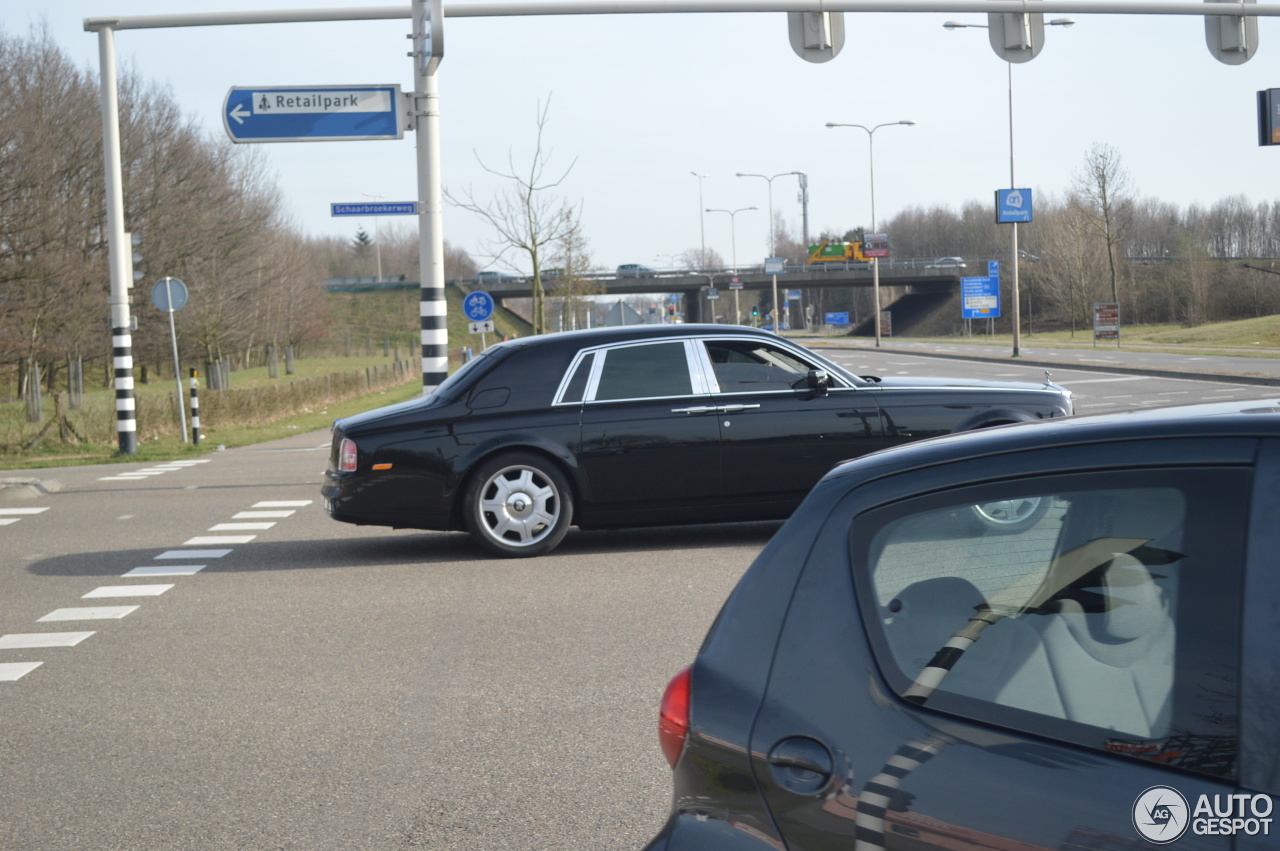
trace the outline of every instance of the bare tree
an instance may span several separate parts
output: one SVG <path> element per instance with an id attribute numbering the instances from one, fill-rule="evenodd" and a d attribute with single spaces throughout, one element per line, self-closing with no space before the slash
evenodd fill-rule
<path id="1" fill-rule="evenodd" d="M 1103 143 L 1095 143 L 1086 154 L 1084 165 L 1074 176 L 1073 185 L 1077 195 L 1083 200 L 1091 228 L 1105 243 L 1109 268 L 1112 302 L 1119 302 L 1117 252 L 1124 242 L 1128 226 L 1131 203 L 1131 180 L 1117 150 Z"/>
<path id="2" fill-rule="evenodd" d="M 579 228 L 580 207 L 550 193 L 567 177 L 577 159 L 556 177 L 547 176 L 552 152 L 544 149 L 543 139 L 550 103 L 548 98 L 547 105 L 538 104 L 536 123 L 537 130 L 535 150 L 527 169 L 523 173 L 516 168 L 513 154 L 509 152 L 507 169 L 503 171 L 490 168 L 477 156 L 477 160 L 485 171 L 509 181 L 509 187 L 487 202 L 478 201 L 470 188 L 460 195 L 445 190 L 445 197 L 449 202 L 478 216 L 494 229 L 496 237 L 489 247 L 492 258 L 518 271 L 519 267 L 509 255 L 523 252 L 531 266 L 533 287 L 533 333 L 538 334 L 546 331 L 545 294 L 542 276 L 544 258 Z"/>

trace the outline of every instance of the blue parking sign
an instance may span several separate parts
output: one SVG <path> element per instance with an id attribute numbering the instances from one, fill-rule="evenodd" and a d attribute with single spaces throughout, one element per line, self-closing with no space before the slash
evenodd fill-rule
<path id="1" fill-rule="evenodd" d="M 464 301 L 464 313 L 470 321 L 481 322 L 490 319 L 493 314 L 495 305 L 494 300 L 489 293 L 482 291 L 477 291 L 467 295 Z"/>

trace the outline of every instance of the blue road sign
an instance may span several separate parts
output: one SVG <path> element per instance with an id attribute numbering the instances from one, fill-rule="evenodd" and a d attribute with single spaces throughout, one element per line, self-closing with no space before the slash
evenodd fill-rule
<path id="1" fill-rule="evenodd" d="M 233 142 L 242 143 L 265 142 L 403 139 L 402 96 L 399 85 L 367 85 L 363 86 L 255 87 L 234 87 L 228 92 L 223 109 L 224 126 Z"/>
<path id="2" fill-rule="evenodd" d="M 482 291 L 477 291 L 467 295 L 464 301 L 464 313 L 471 322 L 482 322 L 491 318 L 493 314 L 495 305 L 494 300 L 489 293 Z"/>
<path id="3" fill-rule="evenodd" d="M 961 278 L 962 318 L 968 319 L 977 318 L 999 318 L 1000 312 L 999 278 L 990 276 Z"/>
<path id="4" fill-rule="evenodd" d="M 826 324 L 836 326 L 846 326 L 851 324 L 848 312 L 828 312 L 824 314 L 824 319 Z"/>
<path id="5" fill-rule="evenodd" d="M 331 217 L 346 216 L 416 215 L 418 211 L 416 202 L 379 202 L 375 203 L 331 203 Z"/>
<path id="6" fill-rule="evenodd" d="M 1032 189 L 1012 189 L 996 190 L 996 223 L 1022 223 L 1032 221 Z"/>
<path id="7" fill-rule="evenodd" d="M 1000 276 L 999 265 L 999 261 L 988 261 L 988 276 L 997 278 Z"/>

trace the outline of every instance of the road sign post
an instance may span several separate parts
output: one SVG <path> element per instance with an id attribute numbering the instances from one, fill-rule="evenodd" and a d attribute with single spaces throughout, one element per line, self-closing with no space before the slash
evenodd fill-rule
<path id="1" fill-rule="evenodd" d="M 187 443 L 186 421 L 184 405 L 184 390 L 182 382 L 173 311 L 183 308 L 188 300 L 188 292 L 184 283 L 176 278 L 167 276 L 153 285 L 152 296 L 153 303 L 160 311 L 167 311 L 171 336 L 177 393 L 177 402 L 180 419 L 180 432 L 183 442 Z"/>
<path id="2" fill-rule="evenodd" d="M 484 291 L 476 291 L 467 295 L 464 301 L 463 310 L 470 323 L 469 328 L 472 334 L 480 333 L 482 352 L 487 346 L 485 333 L 495 331 L 492 319 L 495 309 L 495 301 L 489 293 Z"/>

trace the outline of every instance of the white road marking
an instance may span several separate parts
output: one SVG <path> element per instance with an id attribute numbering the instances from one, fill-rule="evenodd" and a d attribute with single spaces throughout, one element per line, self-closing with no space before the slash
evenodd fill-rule
<path id="1" fill-rule="evenodd" d="M 213 550 L 170 550 L 153 557 L 157 560 L 166 559 L 186 559 L 190 558 L 195 559 L 220 558 L 232 552 L 232 549 L 217 549 Z"/>
<path id="2" fill-rule="evenodd" d="M 242 544 L 250 542 L 258 536 L 254 535 L 242 535 L 240 536 L 197 536 L 187 540 L 181 546 L 215 545 L 220 544 Z"/>
<path id="3" fill-rule="evenodd" d="M 277 523 L 273 522 L 244 522 L 238 523 L 233 522 L 229 523 L 220 523 L 208 529 L 212 532 L 264 530 L 272 528 Z"/>
<path id="4" fill-rule="evenodd" d="M 101 477 L 96 481 L 139 481 L 147 479 L 147 476 L 131 475 L 120 475 L 118 476 Z"/>
<path id="5" fill-rule="evenodd" d="M 123 574 L 124 577 L 186 576 L 193 575 L 203 569 L 207 565 L 166 565 L 164 566 L 145 566 L 137 567 Z"/>
<path id="6" fill-rule="evenodd" d="M 252 508 L 280 508 L 303 507 L 312 504 L 313 500 L 288 500 L 284 501 L 263 501 L 253 504 Z"/>
<path id="7" fill-rule="evenodd" d="M 40 508 L 0 508 L 0 515 L 35 515 L 49 510 L 47 506 Z"/>
<path id="8" fill-rule="evenodd" d="M 71 621 L 105 619 L 120 619 L 137 610 L 140 606 L 116 606 L 112 607 L 78 607 L 58 609 L 38 619 L 37 622 Z"/>
<path id="9" fill-rule="evenodd" d="M 0 518 L 0 526 L 11 525 L 9 524 L 17 523 L 20 518 Z"/>
<path id="10" fill-rule="evenodd" d="M 246 519 L 285 518 L 291 516 L 297 512 L 294 510 L 279 510 L 277 511 L 243 511 L 233 515 L 233 520 Z"/>
<path id="11" fill-rule="evenodd" d="M 1123 382 L 1146 380 L 1150 377 L 1144 376 L 1127 376 L 1123 377 L 1076 380 L 1068 379 L 1063 380 L 1064 386 L 1069 385 L 1073 387 L 1082 384 Z"/>
<path id="12" fill-rule="evenodd" d="M 94 632 L 66 632 L 23 634 L 13 634 L 0 636 L 0 649 L 19 649 L 61 647 L 72 647 L 91 636 L 95 633 Z"/>
<path id="13" fill-rule="evenodd" d="M 83 595 L 81 599 L 92 598 L 105 598 L 143 596 L 159 596 L 175 586 L 171 584 L 151 585 L 103 586 Z"/>
<path id="14" fill-rule="evenodd" d="M 35 662 L 31 663 L 0 663 L 0 681 L 16 681 L 42 664 L 42 662 Z"/>

